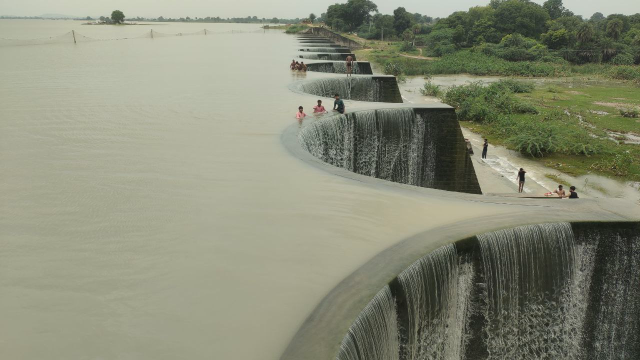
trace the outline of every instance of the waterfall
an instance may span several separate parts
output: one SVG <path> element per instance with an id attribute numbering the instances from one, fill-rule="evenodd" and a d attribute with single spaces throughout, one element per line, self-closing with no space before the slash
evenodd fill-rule
<path id="1" fill-rule="evenodd" d="M 466 158 L 445 157 L 447 163 L 463 161 L 462 165 L 454 165 L 455 184 L 448 180 L 451 167 L 438 167 L 439 142 L 445 142 L 446 146 L 456 148 L 456 144 L 449 144 L 450 138 L 439 138 L 439 126 L 454 132 L 460 129 L 447 127 L 442 118 L 432 117 L 422 108 L 418 114 L 413 108 L 398 108 L 361 111 L 344 115 L 321 118 L 306 126 L 299 132 L 299 140 L 303 148 L 316 157 L 330 164 L 356 173 L 399 183 L 439 189 L 477 193 L 477 181 L 471 164 L 466 163 Z M 324 81 L 320 81 L 312 84 L 318 87 L 317 91 L 327 91 L 320 88 L 327 85 Z M 469 156 L 463 152 L 463 156 Z"/>
<path id="2" fill-rule="evenodd" d="M 350 54 L 355 61 L 355 55 L 348 53 L 306 53 L 308 54 L 299 55 L 298 57 L 303 59 L 320 60 L 345 61 Z"/>
<path id="3" fill-rule="evenodd" d="M 385 286 L 363 310 L 361 315 L 353 324 L 349 329 L 347 335 L 342 342 L 337 359 L 344 360 L 399 360 L 397 317 L 395 307 L 395 302 L 390 290 L 389 286 Z"/>
<path id="4" fill-rule="evenodd" d="M 346 74 L 346 63 L 341 61 L 340 62 L 324 63 L 313 63 L 307 64 L 309 72 L 310 71 L 330 73 Z M 369 62 L 355 62 L 352 68 L 352 73 L 358 75 L 372 75 L 372 70 Z"/>
<path id="5" fill-rule="evenodd" d="M 323 97 L 332 97 L 337 93 L 345 100 L 352 100 L 376 102 L 384 102 L 401 103 L 402 99 L 399 96 L 399 92 L 395 78 L 391 77 L 354 77 L 352 78 L 343 77 L 339 78 L 325 78 L 302 82 L 297 85 L 302 92 Z"/>
<path id="6" fill-rule="evenodd" d="M 379 293 L 359 316 L 345 338 L 336 359 L 341 360 L 382 358 L 362 356 L 384 350 L 385 358 L 406 360 L 455 359 L 640 359 L 640 223 L 556 223 L 525 226 L 487 233 L 438 249 L 415 262 Z M 378 344 L 388 338 L 389 344 Z M 397 334 L 390 334 L 395 325 Z M 397 353 L 389 354 L 390 349 L 396 349 Z M 370 309 L 385 309 L 376 312 Z"/>
<path id="7" fill-rule="evenodd" d="M 351 50 L 347 48 L 329 47 L 311 47 L 309 48 L 304 48 L 299 50 L 299 51 L 303 52 L 307 52 L 332 53 L 351 53 Z"/>

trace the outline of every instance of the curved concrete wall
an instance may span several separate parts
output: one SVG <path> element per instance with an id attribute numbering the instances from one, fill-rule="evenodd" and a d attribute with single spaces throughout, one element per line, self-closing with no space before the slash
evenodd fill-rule
<path id="1" fill-rule="evenodd" d="M 358 76 L 356 77 L 333 77 L 299 82 L 291 85 L 291 89 L 301 92 L 313 95 L 332 98 L 335 94 L 339 94 L 344 100 L 352 100 L 378 102 L 398 103 L 402 103 L 402 98 L 397 83 L 396 78 L 392 76 Z"/>
<path id="2" fill-rule="evenodd" d="M 336 43 L 352 49 L 359 49 L 363 47 L 359 43 L 341 35 L 335 33 L 328 29 L 324 28 L 316 27 L 311 28 L 311 33 L 315 35 L 327 38 Z"/>
<path id="3" fill-rule="evenodd" d="M 366 305 L 346 334 L 339 348 L 335 346 L 337 360 L 429 359 L 546 358 L 594 359 L 599 358 L 640 358 L 640 304 L 637 300 L 640 296 L 640 222 L 615 222 L 610 223 L 555 223 L 524 226 L 482 234 L 445 246 L 421 258 L 399 274 Z"/>
<path id="4" fill-rule="evenodd" d="M 351 50 L 347 48 L 330 48 L 332 47 L 325 48 L 319 47 L 315 48 L 311 47 L 313 48 L 305 48 L 299 49 L 299 51 L 304 52 L 309 52 L 330 53 L 351 53 Z"/>
<path id="5" fill-rule="evenodd" d="M 346 169 L 356 173 L 395 182 L 429 188 L 476 194 L 481 192 L 454 110 L 446 106 L 438 108 L 409 108 L 366 110 L 320 119 L 303 128 L 298 135 L 303 148 L 316 157 L 332 165 Z"/>
<path id="6" fill-rule="evenodd" d="M 307 54 L 299 55 L 298 58 L 317 60 L 333 60 L 337 61 L 342 60 L 346 60 L 347 57 L 350 56 L 352 57 L 354 61 L 357 60 L 355 54 L 349 53 L 309 53 Z"/>
<path id="7" fill-rule="evenodd" d="M 346 73 L 346 62 L 336 61 L 338 62 L 324 62 L 310 63 L 306 65 L 309 71 L 329 73 L 344 74 Z M 352 69 L 353 74 L 364 75 L 372 75 L 373 73 L 370 62 L 354 62 Z"/>

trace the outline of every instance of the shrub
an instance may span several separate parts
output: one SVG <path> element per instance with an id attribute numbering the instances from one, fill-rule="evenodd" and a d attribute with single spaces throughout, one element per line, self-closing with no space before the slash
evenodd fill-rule
<path id="1" fill-rule="evenodd" d="M 492 85 L 494 86 L 507 89 L 511 92 L 516 93 L 529 93 L 533 91 L 535 87 L 533 83 L 521 81 L 519 81 L 512 79 L 502 79 Z"/>
<path id="2" fill-rule="evenodd" d="M 623 117 L 628 118 L 638 118 L 640 115 L 640 111 L 637 109 L 620 109 L 620 113 Z"/>
<path id="3" fill-rule="evenodd" d="M 633 156 L 627 151 L 616 154 L 616 155 L 610 158 L 594 163 L 591 168 L 598 171 L 607 172 L 611 173 L 617 176 L 625 176 L 629 175 L 629 174 L 634 162 Z"/>
<path id="4" fill-rule="evenodd" d="M 405 43 L 404 41 L 400 47 L 400 51 L 406 52 L 411 51 L 415 51 L 416 49 L 416 47 L 411 42 L 407 41 Z"/>
<path id="5" fill-rule="evenodd" d="M 438 97 L 442 95 L 442 91 L 441 86 L 433 84 L 430 80 L 425 82 L 423 89 L 420 89 L 420 92 L 425 96 L 429 96 Z"/>
<path id="6" fill-rule="evenodd" d="M 309 29 L 309 27 L 305 25 L 291 25 L 293 26 L 289 26 L 286 30 L 285 33 L 290 34 L 294 34 L 299 33 L 308 29 Z"/>
<path id="7" fill-rule="evenodd" d="M 402 66 L 400 64 L 396 63 L 386 63 L 384 67 L 384 73 L 388 75 L 393 75 L 397 77 L 398 76 L 404 73 L 403 69 L 404 70 Z"/>
<path id="8" fill-rule="evenodd" d="M 624 53 L 626 54 L 619 54 L 614 57 L 610 62 L 615 65 L 634 65 L 635 59 L 634 55 Z"/>

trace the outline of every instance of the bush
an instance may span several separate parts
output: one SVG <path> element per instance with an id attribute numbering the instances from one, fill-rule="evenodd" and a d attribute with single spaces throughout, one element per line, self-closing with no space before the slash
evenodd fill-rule
<path id="1" fill-rule="evenodd" d="M 454 86 L 449 89 L 443 97 L 444 102 L 456 108 L 459 120 L 464 120 L 482 122 L 493 122 L 502 115 L 517 114 L 537 114 L 538 110 L 533 106 L 518 99 L 513 94 L 517 92 L 529 92 L 533 90 L 533 85 L 520 82 L 513 80 L 503 80 L 485 87 L 483 83 L 477 82 L 462 86 Z"/>
<path id="2" fill-rule="evenodd" d="M 511 92 L 516 93 L 530 93 L 534 90 L 535 86 L 534 84 L 529 82 L 519 81 L 512 79 L 502 79 L 492 85 L 494 86 L 507 89 Z"/>
<path id="3" fill-rule="evenodd" d="M 425 96 L 429 96 L 438 97 L 442 95 L 442 91 L 441 86 L 433 84 L 430 80 L 425 82 L 423 89 L 420 89 L 420 92 Z"/>
<path id="4" fill-rule="evenodd" d="M 384 67 L 384 73 L 387 75 L 393 75 L 397 77 L 404 73 L 404 69 L 403 68 L 400 64 L 396 63 L 386 63 Z"/>
<path id="5" fill-rule="evenodd" d="M 640 81 L 640 67 L 636 66 L 615 66 L 610 69 L 608 75 L 614 79 L 625 80 Z"/>
<path id="6" fill-rule="evenodd" d="M 400 48 L 400 51 L 406 52 L 411 51 L 415 51 L 416 49 L 416 48 L 413 44 L 413 43 L 406 41 L 407 42 L 403 42 Z"/>
<path id="7" fill-rule="evenodd" d="M 611 64 L 618 65 L 634 65 L 635 59 L 634 55 L 628 54 L 618 54 L 611 60 Z"/>
<path id="8" fill-rule="evenodd" d="M 620 113 L 623 117 L 628 118 L 638 118 L 640 115 L 640 113 L 638 109 L 620 109 Z"/>
<path id="9" fill-rule="evenodd" d="M 290 34 L 294 34 L 299 33 L 308 29 L 309 29 L 309 27 L 305 25 L 291 25 L 293 26 L 289 26 L 286 30 L 285 33 Z"/>
<path id="10" fill-rule="evenodd" d="M 591 168 L 598 171 L 611 173 L 617 176 L 625 176 L 629 175 L 629 174 L 634 162 L 633 156 L 627 151 L 616 154 L 613 158 L 606 159 L 593 164 Z"/>

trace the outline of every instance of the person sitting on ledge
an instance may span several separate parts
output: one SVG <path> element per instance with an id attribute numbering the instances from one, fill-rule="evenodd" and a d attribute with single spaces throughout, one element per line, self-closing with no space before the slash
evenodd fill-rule
<path id="1" fill-rule="evenodd" d="M 296 114 L 296 119 L 299 119 L 297 120 L 302 121 L 306 116 L 306 115 L 303 110 L 303 107 L 301 106 L 299 106 L 298 111 Z"/>
<path id="2" fill-rule="evenodd" d="M 576 190 L 576 188 L 575 186 L 571 186 L 570 188 L 570 192 L 569 199 L 578 199 L 578 193 L 574 190 Z"/>
<path id="3" fill-rule="evenodd" d="M 295 70 L 296 68 L 296 61 L 294 60 L 293 59 L 291 65 L 290 63 L 290 68 L 291 70 Z"/>
<path id="4" fill-rule="evenodd" d="M 334 98 L 335 98 L 333 110 L 343 114 L 345 113 L 345 105 L 342 99 L 340 99 L 340 95 L 339 94 L 335 94 Z"/>
<path id="5" fill-rule="evenodd" d="M 314 111 L 314 114 L 324 114 L 328 112 L 322 104 L 322 100 L 317 100 L 317 105 L 313 107 Z"/>
<path id="6" fill-rule="evenodd" d="M 564 188 L 563 190 L 563 185 L 559 184 L 561 185 L 558 185 L 558 189 L 557 189 L 552 192 L 558 196 L 558 197 L 562 198 L 566 197 L 566 194 Z"/>

